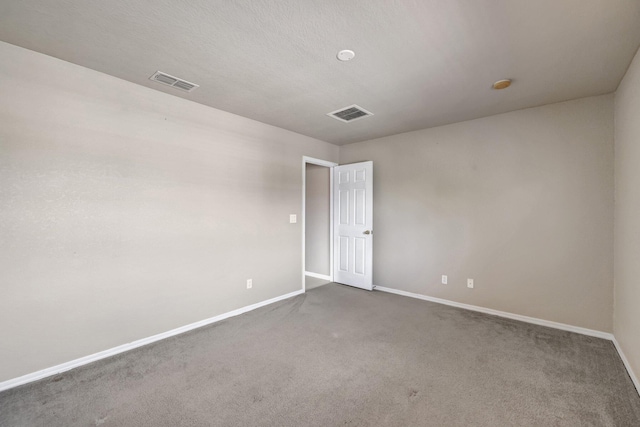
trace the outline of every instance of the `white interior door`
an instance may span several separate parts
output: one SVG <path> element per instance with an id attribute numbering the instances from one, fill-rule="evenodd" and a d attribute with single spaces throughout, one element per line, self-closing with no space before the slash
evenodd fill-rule
<path id="1" fill-rule="evenodd" d="M 333 187 L 334 207 L 334 281 L 340 283 L 365 289 L 372 290 L 372 286 L 373 202 L 373 161 L 337 166 L 333 169 L 334 173 Z"/>

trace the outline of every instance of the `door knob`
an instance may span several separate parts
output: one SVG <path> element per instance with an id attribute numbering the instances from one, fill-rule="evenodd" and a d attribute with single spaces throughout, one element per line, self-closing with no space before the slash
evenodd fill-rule
<path id="1" fill-rule="evenodd" d="M 365 230 L 363 233 L 363 234 L 368 235 L 372 234 L 372 231 L 370 230 Z"/>

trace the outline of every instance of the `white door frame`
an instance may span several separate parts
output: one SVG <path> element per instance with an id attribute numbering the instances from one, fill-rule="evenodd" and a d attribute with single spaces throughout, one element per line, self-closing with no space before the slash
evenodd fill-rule
<path id="1" fill-rule="evenodd" d="M 302 263 L 301 267 L 302 271 L 302 291 L 306 293 L 305 277 L 306 251 L 306 164 L 312 164 L 327 167 L 330 171 L 329 175 L 330 177 L 329 187 L 330 197 L 329 217 L 330 225 L 330 253 L 329 257 L 330 261 L 330 271 L 329 276 L 331 281 L 333 281 L 333 268 L 334 262 L 333 257 L 334 255 L 333 232 L 333 172 L 332 168 L 339 165 L 337 163 L 331 162 L 306 156 L 303 156 L 302 161 Z"/>

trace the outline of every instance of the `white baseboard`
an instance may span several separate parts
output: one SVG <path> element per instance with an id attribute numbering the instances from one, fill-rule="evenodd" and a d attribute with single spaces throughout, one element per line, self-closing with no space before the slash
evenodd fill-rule
<path id="1" fill-rule="evenodd" d="M 423 300 L 479 312 L 529 323 L 577 333 L 581 334 L 611 340 L 615 339 L 612 333 L 604 332 L 565 324 L 511 313 L 457 302 L 428 296 L 385 287 L 375 286 L 374 290 L 386 292 Z"/>
<path id="2" fill-rule="evenodd" d="M 640 395 L 640 382 L 638 378 L 635 374 L 619 343 L 618 342 L 615 337 L 612 340 L 614 345 L 617 350 L 619 355 L 624 364 L 631 379 L 637 391 Z"/>
<path id="3" fill-rule="evenodd" d="M 173 336 L 181 334 L 219 321 L 245 313 L 270 304 L 302 294 L 302 289 L 290 293 L 238 309 L 207 319 L 162 333 L 77 359 L 16 378 L 0 382 L 0 391 L 6 390 L 51 376 L 124 352 Z M 381 291 L 451 306 L 470 310 L 549 327 L 601 338 L 611 340 L 619 354 L 628 373 L 638 392 L 640 393 L 640 383 L 619 344 L 613 334 L 540 319 L 447 300 L 390 288 L 374 286 L 375 290 Z M 316 273 L 307 274 L 312 277 Z"/>
<path id="4" fill-rule="evenodd" d="M 165 332 L 135 341 L 83 357 L 61 364 L 12 379 L 0 382 L 0 391 L 2 391 L 48 377 L 124 352 L 173 336 L 177 335 L 232 317 L 245 313 L 270 304 L 304 293 L 303 289 L 244 307 L 210 318 L 190 324 Z"/>
<path id="5" fill-rule="evenodd" d="M 305 271 L 305 276 L 313 277 L 315 278 L 322 279 L 326 280 L 331 281 L 331 276 L 322 274 Z"/>

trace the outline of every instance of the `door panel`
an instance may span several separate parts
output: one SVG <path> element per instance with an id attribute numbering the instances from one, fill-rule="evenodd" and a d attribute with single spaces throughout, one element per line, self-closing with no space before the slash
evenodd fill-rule
<path id="1" fill-rule="evenodd" d="M 339 261 L 338 266 L 339 264 L 339 270 L 343 272 L 348 272 L 348 263 L 349 241 L 348 237 L 340 236 L 339 239 Z"/>
<path id="2" fill-rule="evenodd" d="M 354 223 L 357 225 L 365 226 L 366 220 L 366 212 L 365 201 L 366 203 L 365 190 L 363 189 L 355 189 L 354 192 L 355 198 L 354 202 L 355 208 L 355 216 Z"/>
<path id="3" fill-rule="evenodd" d="M 339 208 L 339 216 L 340 220 L 339 223 L 345 225 L 349 224 L 349 190 L 339 190 L 339 202 L 338 200 Z"/>
<path id="4" fill-rule="evenodd" d="M 365 273 L 365 264 L 366 244 L 365 239 L 359 237 L 354 239 L 354 244 L 355 242 L 354 249 L 355 252 L 354 257 L 354 273 L 362 275 L 366 274 Z"/>
<path id="5" fill-rule="evenodd" d="M 372 216 L 373 200 L 373 164 L 371 161 L 339 166 L 334 168 L 334 187 L 333 191 L 335 216 L 334 233 L 334 281 L 368 290 L 372 290 L 372 256 L 373 234 L 372 230 L 373 220 Z"/>

